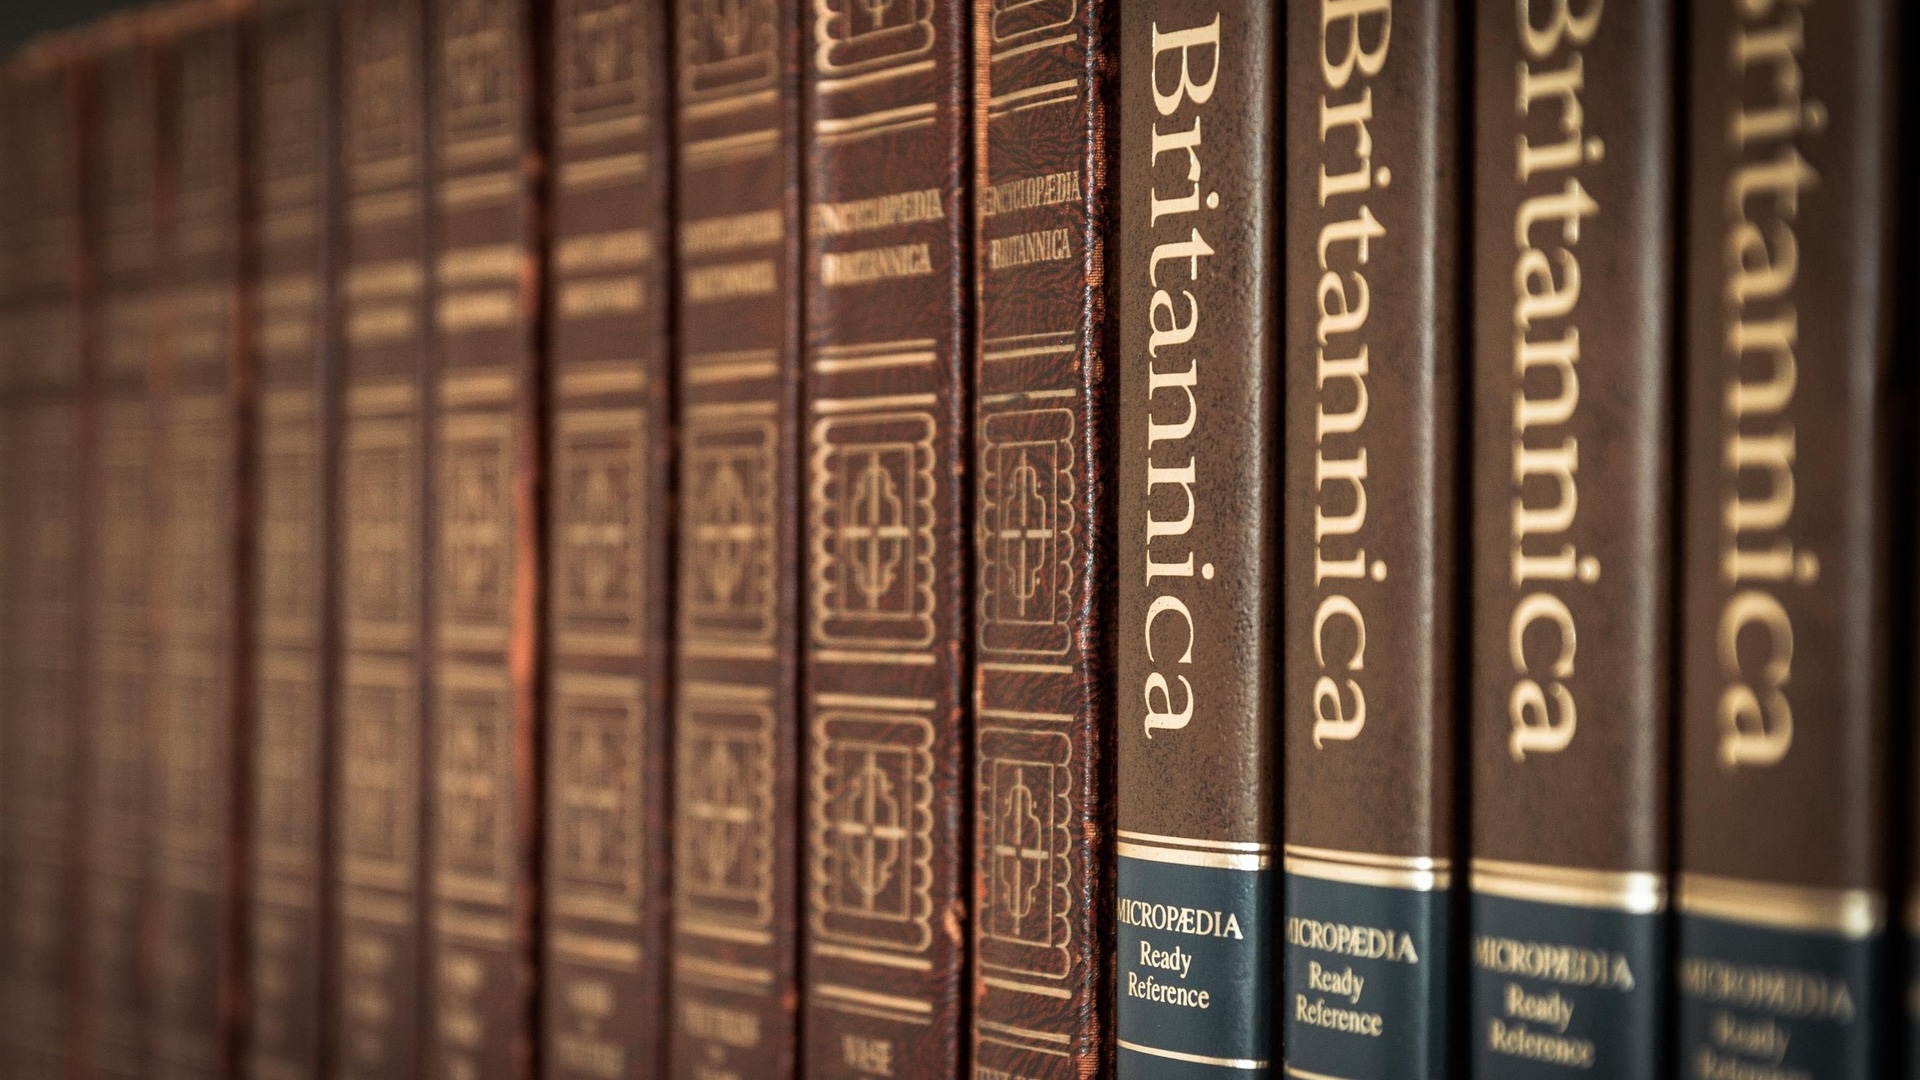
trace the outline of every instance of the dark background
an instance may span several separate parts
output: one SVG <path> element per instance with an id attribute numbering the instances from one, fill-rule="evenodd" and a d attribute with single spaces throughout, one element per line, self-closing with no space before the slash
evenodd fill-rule
<path id="1" fill-rule="evenodd" d="M 0 50 L 9 51 L 41 32 L 73 26 L 89 21 L 107 12 L 135 5 L 129 0 L 0 0 Z"/>

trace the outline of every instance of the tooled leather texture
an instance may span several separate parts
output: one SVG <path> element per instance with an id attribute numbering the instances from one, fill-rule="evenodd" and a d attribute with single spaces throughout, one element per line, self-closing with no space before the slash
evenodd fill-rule
<path id="1" fill-rule="evenodd" d="M 540 419 L 542 342 L 540 64 L 534 51 L 546 8 L 529 0 L 426 0 L 427 210 L 431 224 L 428 266 L 430 435 L 426 587 L 431 591 L 426 737 L 425 848 L 427 854 L 424 1073 L 480 1080 L 530 1080 L 534 1070 L 537 861 L 540 831 L 539 735 L 544 466 Z"/>
<path id="2" fill-rule="evenodd" d="M 795 0 L 758 0 L 731 8 L 683 0 L 676 4 L 676 373 L 679 399 L 675 424 L 681 443 L 675 639 L 674 967 L 669 1018 L 670 1075 L 782 1080 L 793 1076 L 799 1050 L 800 728 L 799 707 L 802 449 L 801 394 L 800 38 L 811 9 Z"/>
<path id="3" fill-rule="evenodd" d="M 1111 949 L 1110 796 L 1111 577 L 1115 573 L 1108 450 L 1116 387 L 1107 306 L 1112 92 L 1116 63 L 1112 4 L 1094 3 L 1002 9 L 976 6 L 975 82 L 987 91 L 973 102 L 977 154 L 974 269 L 977 299 L 972 497 L 974 569 L 973 893 L 971 1059 L 979 1073 L 1058 1080 L 1107 1074 L 1110 1040 L 1106 957 Z"/>
<path id="4" fill-rule="evenodd" d="M 673 526 L 670 307 L 667 4 L 643 0 L 567 0 L 554 6 L 550 55 L 551 149 L 548 333 L 549 497 L 547 775 L 541 1068 L 547 1077 L 592 1080 L 664 1076 L 669 881 L 669 697 Z"/>
<path id="5" fill-rule="evenodd" d="M 250 605 L 250 472 L 245 468 L 252 433 L 253 357 L 243 289 L 248 223 L 240 212 L 246 187 L 245 112 L 241 89 L 246 45 L 239 27 L 244 5 L 186 0 L 156 18 L 160 44 L 161 340 L 153 400 L 159 445 L 160 552 L 155 580 L 160 656 L 150 812 L 156 868 L 153 1002 L 147 1048 L 153 1074 L 163 1078 L 227 1076 L 237 1067 L 244 986 L 243 873 L 249 829 L 250 662 L 244 615 Z"/>
<path id="6" fill-rule="evenodd" d="M 418 0 L 345 0 L 336 7 L 341 131 L 332 204 L 339 241 L 339 270 L 328 329 L 340 336 L 339 487 L 333 507 L 341 553 L 334 569 L 341 661 L 335 674 L 331 818 L 340 825 L 327 885 L 339 912 L 327 959 L 333 974 L 329 997 L 335 1075 L 350 1080 L 415 1075 L 419 1067 L 422 982 L 422 801 L 429 589 L 424 574 L 428 434 L 433 404 L 426 387 L 426 251 L 423 9 Z"/>
<path id="7" fill-rule="evenodd" d="M 971 536 L 966 527 L 970 367 L 969 18 L 967 5 L 898 4 L 880 21 L 853 0 L 822 0 L 803 23 L 807 222 L 804 680 L 806 811 L 803 820 L 803 1074 L 820 1080 L 879 1071 L 914 1080 L 957 1077 L 963 1066 L 970 843 L 964 811 L 971 745 L 967 694 Z"/>
<path id="8" fill-rule="evenodd" d="M 258 334 L 259 399 L 258 450 L 250 456 L 255 493 L 253 568 L 257 600 L 248 625 L 255 657 L 252 834 L 247 931 L 250 944 L 244 1060 L 252 1074 L 317 1080 L 324 1072 L 324 935 L 331 925 L 324 871 L 330 857 L 325 791 L 333 731 L 331 674 L 338 659 L 332 630 L 333 566 L 332 466 L 338 431 L 333 379 L 334 336 L 329 330 L 332 217 L 329 210 L 335 92 L 330 9 L 317 0 L 272 0 L 248 28 L 255 59 L 247 91 L 254 192 L 254 266 L 249 286 Z"/>

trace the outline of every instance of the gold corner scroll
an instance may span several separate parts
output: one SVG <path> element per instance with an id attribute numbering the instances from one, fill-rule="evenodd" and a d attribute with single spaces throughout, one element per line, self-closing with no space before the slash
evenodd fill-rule
<path id="1" fill-rule="evenodd" d="M 1666 910 L 1669 890 L 1665 875 L 1653 872 L 1598 870 L 1497 860 L 1475 859 L 1471 861 L 1470 888 L 1476 894 L 1534 902 L 1650 915 Z"/>
<path id="2" fill-rule="evenodd" d="M 1877 890 L 1816 887 L 1744 880 L 1705 874 L 1680 874 L 1677 881 L 1677 906 L 1683 914 L 1785 930 L 1830 934 L 1851 939 L 1865 939 L 1881 933 L 1886 923 L 1885 897 Z"/>

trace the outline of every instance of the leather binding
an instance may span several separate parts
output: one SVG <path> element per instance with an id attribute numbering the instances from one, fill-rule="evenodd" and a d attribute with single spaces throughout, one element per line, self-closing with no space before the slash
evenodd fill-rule
<path id="1" fill-rule="evenodd" d="M 154 407 L 160 434 L 162 541 L 156 588 L 161 631 L 151 824 L 158 875 L 154 885 L 154 965 L 149 1054 L 154 1076 L 165 1077 L 229 1076 L 236 1068 L 245 973 L 243 919 L 249 797 L 248 724 L 249 672 L 244 614 L 250 608 L 248 461 L 253 379 L 244 285 L 248 255 L 242 83 L 245 43 L 240 21 L 248 6 L 224 0 L 188 0 L 156 17 L 160 46 L 160 361 Z"/>
<path id="2" fill-rule="evenodd" d="M 1120 5 L 1117 218 L 1118 431 L 1113 438 L 1118 530 L 1115 709 L 1117 902 L 1116 1077 L 1266 1076 L 1274 1070 L 1273 974 L 1277 964 L 1278 644 L 1280 413 L 1278 198 L 1280 7 L 1259 0 L 1207 5 L 1162 0 Z"/>
<path id="3" fill-rule="evenodd" d="M 1672 5 L 1630 0 L 1553 16 L 1527 5 L 1483 5 L 1477 17 L 1472 292 L 1474 331 L 1471 688 L 1470 1060 L 1476 1077 L 1659 1076 L 1665 1010 L 1668 894 L 1672 491 L 1674 134 Z M 1588 957 L 1582 977 L 1562 978 L 1538 956 Z"/>
<path id="4" fill-rule="evenodd" d="M 1113 574 L 1112 487 L 1104 479 L 1115 389 L 1107 314 L 1106 240 L 1111 222 L 1109 154 L 1115 66 L 1112 4 L 976 5 L 974 54 L 976 335 L 972 499 L 974 559 L 973 941 L 971 1051 L 976 1075 L 1060 1080 L 1107 1073 L 1111 1053 L 1105 951 L 1111 947 L 1109 704 L 1111 594 L 1097 585 Z"/>
<path id="5" fill-rule="evenodd" d="M 334 977 L 326 1011 L 336 1025 L 331 1068 L 341 1080 L 369 1080 L 418 1075 L 422 1017 L 423 873 L 421 804 L 423 785 L 426 629 L 430 598 L 426 577 L 427 429 L 434 410 L 425 389 L 427 323 L 423 10 L 418 0 L 344 0 L 337 7 L 340 145 L 332 197 L 340 237 L 331 329 L 339 335 L 339 481 L 334 508 L 339 543 L 334 620 L 341 653 L 332 696 L 333 756 L 329 815 L 338 828 L 328 876 L 338 920 L 326 962 Z"/>
<path id="6" fill-rule="evenodd" d="M 1678 1056 L 1689 1071 L 1859 1078 L 1889 1076 L 1893 988 L 1886 940 L 1890 817 L 1892 524 L 1896 503 L 1889 456 L 1895 359 L 1893 257 L 1899 4 L 1859 0 L 1811 7 L 1696 5 L 1690 35 L 1686 435 L 1681 644 Z M 1743 992 L 1756 976 L 1797 988 L 1789 1003 Z"/>
<path id="7" fill-rule="evenodd" d="M 969 11 L 965 4 L 903 3 L 881 9 L 851 0 L 817 0 L 805 25 L 803 90 L 807 213 L 805 425 L 805 743 L 803 1073 L 818 1078 L 876 1073 L 914 1079 L 959 1077 L 963 1066 L 969 841 L 964 813 L 970 741 L 967 702 L 971 538 L 966 530 L 970 304 Z"/>
<path id="8" fill-rule="evenodd" d="M 5 73 L 10 262 L 1 317 L 12 346 L 5 356 L 0 421 L 7 429 L 8 537 L 8 656 L 0 687 L 6 698 L 0 764 L 4 764 L 4 825 L 0 825 L 0 910 L 4 910 L 4 1045 L 0 1045 L 0 1071 L 11 1078 L 63 1077 L 83 1022 L 70 973 L 82 927 L 75 904 L 85 841 L 78 806 L 71 797 L 84 751 L 81 711 L 87 516 L 91 450 L 84 397 L 88 379 L 83 316 L 85 273 L 81 181 L 81 74 L 73 41 L 56 37 L 13 56 Z"/>
<path id="9" fill-rule="evenodd" d="M 677 117 L 676 278 L 680 525 L 676 571 L 673 872 L 674 925 L 668 1074 L 782 1080 L 794 1076 L 798 1051 L 800 726 L 801 278 L 799 75 L 803 2 L 766 0 L 732 7 L 680 0 L 674 73 Z"/>
<path id="10" fill-rule="evenodd" d="M 1286 74 L 1286 339 L 1284 675 L 1284 953 L 1281 971 L 1287 1066 L 1307 1074 L 1360 1078 L 1435 1078 L 1450 1075 L 1457 633 L 1459 374 L 1464 353 L 1459 311 L 1461 136 L 1453 6 L 1436 0 L 1396 0 L 1327 17 L 1318 5 L 1289 5 Z M 1356 925 L 1387 935 L 1359 948 L 1340 932 Z"/>
<path id="11" fill-rule="evenodd" d="M 333 116 L 335 95 L 331 8 L 317 0 L 265 0 L 251 26 L 255 74 L 248 87 L 255 225 L 252 306 L 257 322 L 259 443 L 253 456 L 255 604 L 249 629 L 255 666 L 251 886 L 247 932 L 250 952 L 246 1060 L 250 1074 L 266 1080 L 318 1080 L 322 1074 L 323 936 L 332 924 L 324 873 L 329 855 L 325 791 L 333 730 L 332 514 L 333 436 L 337 432 L 331 302 Z"/>
<path id="12" fill-rule="evenodd" d="M 152 614 L 153 586 L 158 570 L 158 469 L 152 458 L 160 427 L 148 392 L 154 369 L 157 291 L 157 88 L 153 56 L 136 16 L 119 16 L 88 32 L 97 56 L 98 86 L 86 133 L 88 216 L 96 233 L 99 343 L 97 528 L 88 557 L 99 567 L 91 602 L 86 711 L 90 749 L 81 793 L 89 829 L 85 888 L 81 903 L 85 957 L 79 969 L 88 997 L 88 1041 L 75 1064 L 80 1073 L 103 1080 L 139 1080 L 147 1075 L 146 1013 L 152 982 L 142 929 L 151 924 L 152 896 L 149 823 L 152 703 L 157 700 L 159 669 Z"/>
<path id="13" fill-rule="evenodd" d="M 550 471 L 546 713 L 547 785 L 541 1016 L 545 1076 L 578 1080 L 672 1075 L 664 1070 L 667 967 L 670 667 L 672 419 L 670 412 L 669 148 L 667 4 L 638 0 L 564 0 L 553 8 L 550 208 L 547 405 Z"/>
<path id="14" fill-rule="evenodd" d="M 425 1073 L 477 1080 L 525 1080 L 533 1071 L 535 877 L 539 818 L 538 730 L 541 576 L 541 345 L 540 150 L 534 4 L 527 0 L 428 0 L 428 192 L 434 227 L 429 263 L 432 498 L 427 579 L 434 593 L 427 720 L 428 939 Z"/>

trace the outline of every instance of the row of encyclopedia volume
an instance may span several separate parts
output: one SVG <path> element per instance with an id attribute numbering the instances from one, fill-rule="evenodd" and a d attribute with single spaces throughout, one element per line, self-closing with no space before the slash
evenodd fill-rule
<path id="1" fill-rule="evenodd" d="M 1920 1078 L 1919 740 L 1914 739 L 1920 480 L 1910 216 L 1897 198 L 1920 143 L 1898 60 L 1920 29 L 1884 0 L 177 0 L 32 42 L 0 78 L 0 1075 L 10 1080 L 908 1080 L 1618 1078 L 1761 1080 Z"/>

